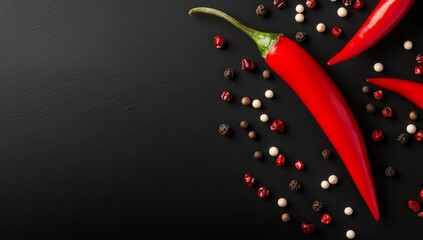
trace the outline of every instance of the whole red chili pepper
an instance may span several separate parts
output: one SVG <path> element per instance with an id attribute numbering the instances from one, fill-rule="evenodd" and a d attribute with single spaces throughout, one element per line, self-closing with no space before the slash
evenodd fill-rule
<path id="1" fill-rule="evenodd" d="M 361 195 L 369 208 L 375 219 L 379 221 L 379 212 L 376 194 L 366 148 L 360 129 L 348 105 L 340 91 L 330 77 L 318 63 L 307 51 L 294 41 L 284 36 L 280 33 L 270 33 L 258 31 L 245 26 L 227 14 L 215 9 L 203 7 L 194 8 L 189 11 L 190 15 L 200 12 L 214 15 L 226 20 L 245 33 L 256 43 L 261 54 L 268 66 L 284 80 L 299 97 L 314 117 L 339 154 L 357 187 Z"/>
<path id="2" fill-rule="evenodd" d="M 396 93 L 402 96 L 412 102 L 423 110 L 423 83 L 414 82 L 410 80 L 401 79 L 395 78 L 368 78 L 367 82 L 386 89 Z"/>
<path id="3" fill-rule="evenodd" d="M 370 48 L 378 42 L 395 27 L 400 20 L 404 17 L 414 2 L 414 0 L 381 0 L 379 4 L 376 6 L 367 19 L 341 51 L 339 52 L 326 63 L 329 65 L 334 65 L 352 58 L 360 54 Z"/>

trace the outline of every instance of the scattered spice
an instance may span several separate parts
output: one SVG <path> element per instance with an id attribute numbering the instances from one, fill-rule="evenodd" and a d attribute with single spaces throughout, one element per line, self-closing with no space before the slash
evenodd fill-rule
<path id="1" fill-rule="evenodd" d="M 297 160 L 294 165 L 296 166 L 294 167 L 298 170 L 303 170 L 305 166 L 305 165 L 301 160 Z"/>
<path id="2" fill-rule="evenodd" d="M 423 54 L 418 54 L 416 57 L 416 62 L 419 63 L 423 63 Z"/>
<path id="3" fill-rule="evenodd" d="M 342 29 L 336 26 L 335 26 L 333 27 L 332 28 L 331 33 L 333 37 L 338 38 L 339 38 L 342 32 Z"/>
<path id="4" fill-rule="evenodd" d="M 300 190 L 301 186 L 301 184 L 296 180 L 291 180 L 289 184 L 289 187 L 290 191 L 296 192 Z"/>
<path id="5" fill-rule="evenodd" d="M 356 0 L 353 6 L 355 8 L 353 9 L 359 10 L 363 9 L 364 5 L 364 1 L 362 0 Z"/>
<path id="6" fill-rule="evenodd" d="M 415 213 L 419 211 L 421 207 L 420 208 L 420 203 L 416 200 L 409 200 L 408 203 L 408 208 Z"/>
<path id="7" fill-rule="evenodd" d="M 383 64 L 379 62 L 375 63 L 373 67 L 374 69 L 374 71 L 378 72 L 382 72 L 384 68 Z"/>
<path id="8" fill-rule="evenodd" d="M 235 74 L 234 75 L 234 70 L 230 68 L 226 69 L 225 69 L 223 74 L 226 79 L 233 79 Z"/>
<path id="9" fill-rule="evenodd" d="M 370 113 L 374 113 L 376 110 L 376 108 L 374 104 L 370 103 L 369 103 L 367 104 L 366 105 L 366 112 Z"/>
<path id="10" fill-rule="evenodd" d="M 316 200 L 316 202 L 315 200 L 312 204 L 312 209 L 313 211 L 318 212 L 322 210 L 324 206 L 323 206 L 322 202 Z"/>
<path id="11" fill-rule="evenodd" d="M 382 140 L 384 137 L 383 131 L 381 130 L 373 130 L 372 137 L 372 138 L 375 142 L 378 141 Z"/>
<path id="12" fill-rule="evenodd" d="M 321 154 L 323 158 L 327 160 L 328 159 L 330 159 L 331 155 L 331 151 L 328 149 L 324 149 Z"/>
<path id="13" fill-rule="evenodd" d="M 258 190 L 258 192 L 257 192 L 260 198 L 266 198 L 269 194 L 270 192 L 268 188 L 267 190 L 267 188 L 263 186 L 262 188 L 261 186 Z"/>
<path id="14" fill-rule="evenodd" d="M 288 4 L 286 0 L 274 0 L 273 2 L 274 6 L 280 9 L 283 8 L 287 7 Z"/>
<path id="15" fill-rule="evenodd" d="M 244 129 L 246 129 L 250 126 L 249 125 L 248 121 L 244 120 L 243 119 L 240 123 L 240 127 Z"/>
<path id="16" fill-rule="evenodd" d="M 416 133 L 417 129 L 417 127 L 413 124 L 408 124 L 406 128 L 407 133 L 412 134 Z"/>
<path id="17" fill-rule="evenodd" d="M 252 106 L 257 109 L 261 107 L 261 101 L 258 99 L 254 99 L 252 102 Z"/>
<path id="18" fill-rule="evenodd" d="M 316 7 L 317 3 L 316 0 L 308 0 L 306 1 L 306 5 L 308 8 L 312 8 L 311 9 Z"/>
<path id="19" fill-rule="evenodd" d="M 398 139 L 396 140 L 402 144 L 406 144 L 407 143 L 409 139 L 409 135 L 406 133 L 402 133 L 398 135 L 396 139 Z"/>
<path id="20" fill-rule="evenodd" d="M 299 42 L 303 42 L 305 41 L 307 37 L 306 38 L 306 33 L 304 32 L 297 32 L 295 36 L 296 40 Z"/>
<path id="21" fill-rule="evenodd" d="M 228 102 L 232 101 L 233 97 L 232 93 L 226 90 L 224 90 L 221 94 L 220 96 L 221 100 L 226 101 L 224 102 Z"/>
<path id="22" fill-rule="evenodd" d="M 417 120 L 418 116 L 418 115 L 416 111 L 411 111 L 409 114 L 410 121 L 411 120 Z"/>
<path id="23" fill-rule="evenodd" d="M 361 93 L 367 94 L 371 93 L 371 89 L 370 86 L 366 85 L 364 85 L 361 90 L 363 92 Z"/>
<path id="24" fill-rule="evenodd" d="M 391 108 L 387 106 L 383 108 L 382 111 L 382 116 L 385 118 L 389 118 L 393 117 L 393 112 Z"/>
<path id="25" fill-rule="evenodd" d="M 397 172 L 396 171 L 392 166 L 388 166 L 385 170 L 385 175 L 389 177 L 393 177 L 396 176 Z"/>
<path id="26" fill-rule="evenodd" d="M 230 134 L 230 126 L 227 124 L 221 123 L 223 124 L 220 124 L 218 129 L 220 134 L 224 136 L 226 136 Z"/>
<path id="27" fill-rule="evenodd" d="M 423 75 L 423 65 L 418 65 L 420 66 L 415 66 L 414 73 L 416 75 Z"/>
<path id="28" fill-rule="evenodd" d="M 257 138 L 257 133 L 253 130 L 252 130 L 248 132 L 248 135 L 249 139 L 253 139 L 252 140 Z"/>
<path id="29" fill-rule="evenodd" d="M 257 151 L 254 152 L 254 158 L 258 160 L 261 159 L 262 159 L 263 155 L 263 153 L 262 152 L 257 150 Z"/>
<path id="30" fill-rule="evenodd" d="M 342 0 L 342 4 L 347 7 L 352 5 L 353 4 L 353 0 Z"/>
<path id="31" fill-rule="evenodd" d="M 263 69 L 262 75 L 264 79 L 269 79 L 271 77 L 271 73 L 270 70 L 266 69 L 264 71 Z"/>
<path id="32" fill-rule="evenodd" d="M 287 206 L 288 203 L 286 199 L 282 197 L 280 198 L 279 198 L 277 202 L 278 206 L 282 208 Z"/>
<path id="33" fill-rule="evenodd" d="M 377 90 L 373 92 L 373 96 L 375 100 L 381 100 L 383 97 L 383 90 Z"/>
<path id="34" fill-rule="evenodd" d="M 215 36 L 214 39 L 214 46 L 218 49 L 224 48 L 226 46 L 227 42 L 223 37 L 219 36 Z"/>
<path id="35" fill-rule="evenodd" d="M 327 225 L 328 224 L 332 222 L 332 217 L 327 213 L 326 213 L 322 215 L 321 220 L 322 223 Z"/>
<path id="36" fill-rule="evenodd" d="M 283 213 L 281 217 L 282 221 L 285 222 L 289 222 L 291 219 L 291 217 L 289 213 Z"/>
<path id="37" fill-rule="evenodd" d="M 254 69 L 255 67 L 255 65 L 253 61 L 249 60 L 244 58 L 244 59 L 241 60 L 242 70 L 245 71 L 249 71 Z"/>
<path id="38" fill-rule="evenodd" d="M 419 196 L 422 201 L 423 199 L 423 189 L 421 189 L 419 193 Z"/>
<path id="39" fill-rule="evenodd" d="M 257 6 L 256 10 L 256 14 L 261 17 L 263 17 L 267 16 L 269 11 L 268 10 L 263 4 L 261 4 Z"/>
<path id="40" fill-rule="evenodd" d="M 248 97 L 243 97 L 241 100 L 242 105 L 247 106 L 251 103 L 251 99 Z"/>
<path id="41" fill-rule="evenodd" d="M 281 167 L 279 166 L 284 166 L 286 163 L 286 159 L 284 155 L 280 153 L 281 154 L 278 154 L 275 160 L 275 162 L 276 166 Z"/>
<path id="42" fill-rule="evenodd" d="M 415 135 L 415 139 L 418 141 L 423 141 L 423 130 L 419 130 Z"/>
<path id="43" fill-rule="evenodd" d="M 255 180 L 256 179 L 249 174 L 247 172 L 244 176 L 244 181 L 247 185 L 248 187 L 252 187 L 254 184 Z"/>
<path id="44" fill-rule="evenodd" d="M 283 132 L 285 128 L 284 122 L 283 121 L 279 119 L 275 119 L 270 125 L 270 130 L 274 132 Z"/>
<path id="45" fill-rule="evenodd" d="M 310 223 L 302 223 L 301 225 L 301 229 L 302 229 L 304 233 L 309 234 L 313 233 L 315 229 L 315 228 L 314 224 Z"/>

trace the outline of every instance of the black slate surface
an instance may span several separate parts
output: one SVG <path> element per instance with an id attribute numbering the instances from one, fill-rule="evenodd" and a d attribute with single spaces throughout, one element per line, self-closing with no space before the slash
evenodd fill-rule
<path id="1" fill-rule="evenodd" d="M 305 9 L 305 23 L 295 23 L 295 5 L 306 1 L 289 1 L 286 9 L 276 9 L 270 0 L 196 1 L 124 1 L 100 0 L 84 1 L 44 0 L 36 1 L 0 1 L 0 239 L 141 239 L 151 233 L 154 240 L 174 237 L 281 239 L 345 239 L 345 230 L 354 229 L 358 239 L 418 239 L 423 221 L 407 208 L 407 200 L 418 199 L 418 194 L 423 185 L 422 168 L 423 143 L 414 141 L 404 146 L 395 141 L 396 135 L 405 131 L 409 111 L 416 110 L 421 118 L 414 124 L 423 129 L 423 111 L 400 96 L 386 91 L 386 97 L 379 102 L 359 92 L 367 77 L 398 77 L 422 82 L 422 78 L 413 74 L 415 56 L 423 51 L 423 33 L 419 24 L 423 3 L 419 0 L 398 26 L 373 48 L 356 58 L 332 67 L 326 67 L 325 62 L 342 48 L 375 6 L 378 1 L 365 1 L 366 7 L 361 12 L 350 8 L 346 20 L 335 15 L 340 2 L 319 1 L 316 9 Z M 336 152 L 304 106 L 287 85 L 276 76 L 269 80 L 261 78 L 261 71 L 267 68 L 252 41 L 233 26 L 213 16 L 200 15 L 188 17 L 188 9 L 199 6 L 215 7 L 228 13 L 250 27 L 265 31 L 281 32 L 292 38 L 298 30 L 306 32 L 309 40 L 302 44 L 326 69 L 344 95 L 357 118 L 368 148 L 380 206 L 381 221 L 377 222 L 372 218 Z M 267 125 L 258 121 L 261 113 L 282 118 L 287 123 L 287 132 L 280 134 L 270 132 Z M 258 185 L 266 185 L 272 193 L 268 199 L 258 198 L 255 188 L 248 188 L 243 181 L 243 175 L 248 172 L 256 177 Z M 266 150 L 273 145 L 278 146 L 291 163 L 286 167 L 278 169 Z M 365 112 L 365 104 L 373 102 L 379 109 L 388 104 L 394 111 L 394 119 L 383 119 L 379 114 L 371 115 Z M 329 225 L 320 224 L 320 213 L 311 211 L 311 202 L 321 200 L 335 221 Z M 334 39 L 328 32 L 318 33 L 315 29 L 317 22 L 324 22 L 328 28 L 338 25 L 345 33 L 341 39 Z M 245 95 L 263 100 L 263 108 L 259 110 L 242 106 L 239 99 Z M 242 119 L 248 120 L 260 136 L 253 142 L 238 125 Z M 327 191 L 320 188 L 320 181 L 335 173 L 341 180 Z M 254 72 L 241 72 L 240 61 L 243 57 L 254 60 L 258 70 Z M 215 35 L 223 35 L 229 42 L 227 49 L 215 49 L 212 40 Z M 234 134 L 228 138 L 219 135 L 217 127 L 224 122 L 232 126 Z M 289 179 L 298 179 L 304 186 L 303 192 L 295 193 L 288 191 Z M 371 131 L 377 128 L 384 129 L 387 138 L 381 142 L 371 141 Z M 218 97 L 225 88 L 235 93 L 235 102 L 223 103 Z M 315 234 L 306 235 L 300 229 L 300 222 L 313 222 L 316 226 Z M 255 15 L 255 7 L 262 3 L 270 9 L 270 15 L 264 19 Z M 383 170 L 389 165 L 395 166 L 399 174 L 397 178 L 387 178 Z M 233 68 L 238 76 L 232 80 L 224 79 L 222 73 L 228 67 Z M 306 169 L 299 173 L 292 164 L 297 158 L 305 161 Z M 330 160 L 321 159 L 320 152 L 325 148 L 331 149 L 335 156 Z M 281 195 L 289 200 L 289 206 L 283 210 L 275 202 Z M 380 61 L 386 68 L 382 73 L 373 72 L 373 64 Z M 266 153 L 262 161 L 253 160 L 254 150 L 261 150 Z M 272 100 L 264 99 L 265 89 L 272 89 L 277 97 Z M 282 223 L 280 216 L 285 211 L 292 215 L 291 223 Z M 405 51 L 402 45 L 406 39 L 414 42 L 413 50 Z M 350 205 L 355 211 L 354 216 L 344 216 L 343 208 Z"/>

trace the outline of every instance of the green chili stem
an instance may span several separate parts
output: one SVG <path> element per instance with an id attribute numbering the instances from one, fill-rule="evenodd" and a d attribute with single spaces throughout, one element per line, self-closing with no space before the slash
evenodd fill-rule
<path id="1" fill-rule="evenodd" d="M 278 40 L 282 33 L 270 33 L 258 31 L 254 29 L 248 27 L 244 25 L 237 20 L 225 13 L 219 10 L 211 8 L 205 7 L 195 7 L 188 11 L 189 15 L 191 16 L 195 13 L 204 13 L 213 15 L 221 18 L 227 21 L 239 29 L 250 37 L 256 43 L 261 54 L 263 58 L 266 58 L 267 54 Z"/>

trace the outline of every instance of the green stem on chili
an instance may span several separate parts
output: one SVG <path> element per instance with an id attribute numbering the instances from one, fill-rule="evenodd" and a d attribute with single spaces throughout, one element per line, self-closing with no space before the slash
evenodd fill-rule
<path id="1" fill-rule="evenodd" d="M 289 85 L 313 116 L 325 134 L 336 150 L 345 165 L 357 188 L 371 212 L 375 220 L 379 220 L 379 209 L 366 147 L 360 129 L 354 116 L 342 94 L 330 77 L 316 60 L 303 48 L 296 42 L 284 36 L 280 33 L 268 33 L 255 30 L 247 27 L 228 15 L 218 10 L 204 7 L 190 9 L 189 14 L 200 13 L 205 13 L 217 16 L 226 20 L 248 35 L 257 45 L 260 52 L 266 63 L 283 81 Z"/>

